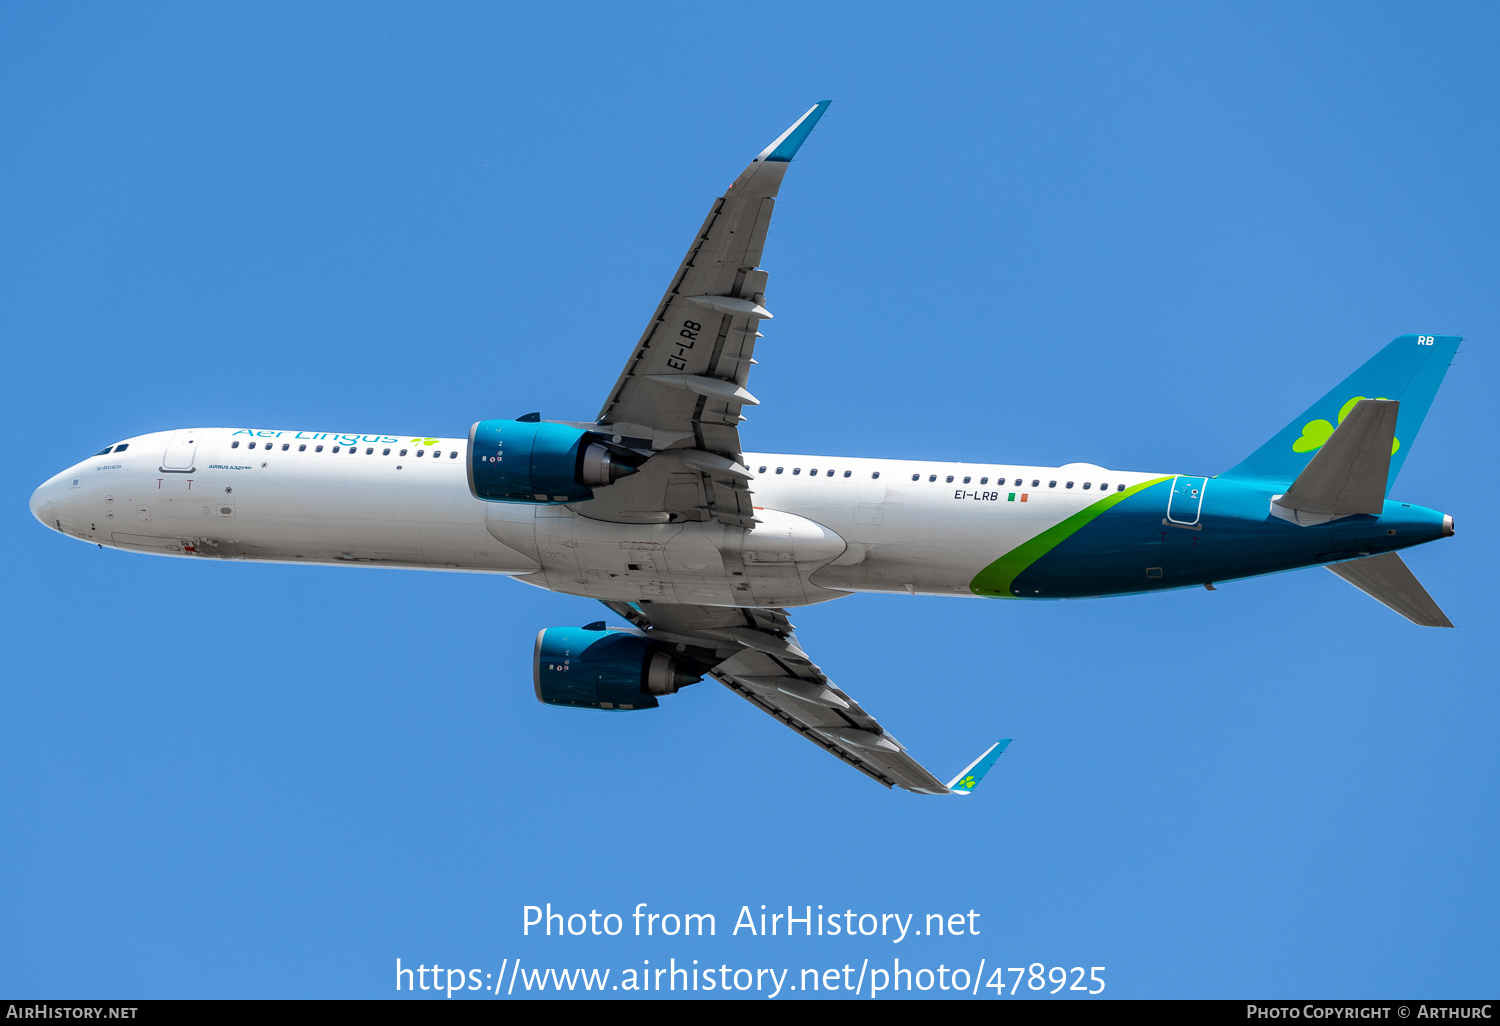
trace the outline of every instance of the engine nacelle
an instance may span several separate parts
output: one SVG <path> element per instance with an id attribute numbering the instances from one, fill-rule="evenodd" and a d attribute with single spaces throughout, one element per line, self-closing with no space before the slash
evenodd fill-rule
<path id="1" fill-rule="evenodd" d="M 684 669 L 676 659 L 647 638 L 628 632 L 586 628 L 554 627 L 538 632 L 534 653 L 534 682 L 537 699 L 545 704 L 612 710 L 631 710 L 657 707 L 657 696 L 671 693 L 702 678 Z"/>
<path id="2" fill-rule="evenodd" d="M 519 420 L 488 420 L 475 423 L 470 431 L 468 475 L 471 491 L 477 498 L 494 501 L 552 504 L 582 501 L 593 497 L 593 488 L 603 486 L 637 470 L 627 462 L 628 453 L 611 448 L 602 438 L 584 429 L 527 418 Z"/>

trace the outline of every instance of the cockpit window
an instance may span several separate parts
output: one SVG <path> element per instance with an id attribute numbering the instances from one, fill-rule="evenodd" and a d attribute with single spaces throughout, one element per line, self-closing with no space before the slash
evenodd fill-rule
<path id="1" fill-rule="evenodd" d="M 128 443 L 123 443 L 114 447 L 115 453 L 119 453 L 127 450 L 129 446 Z"/>
<path id="2" fill-rule="evenodd" d="M 108 446 L 98 453 L 96 453 L 96 456 L 102 456 L 110 454 L 113 450 L 113 446 Z"/>

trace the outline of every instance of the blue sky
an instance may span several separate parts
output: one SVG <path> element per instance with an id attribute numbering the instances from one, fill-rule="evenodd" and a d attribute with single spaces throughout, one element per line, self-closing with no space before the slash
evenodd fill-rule
<path id="1" fill-rule="evenodd" d="M 800 5 L 203 5 L 10 5 L 0 12 L 0 340 L 4 346 L 6 588 L 0 594 L 0 993 L 43 997 L 388 996 L 395 965 L 625 967 L 676 960 L 794 969 L 848 964 L 1105 966 L 1110 996 L 1480 996 L 1500 983 L 1497 931 L 1496 452 L 1497 14 L 1491 5 L 1300 4 Z M 26 511 L 35 484 L 119 437 L 191 424 L 458 435 L 482 417 L 592 417 L 711 201 L 755 153 L 817 99 L 837 101 L 790 169 L 765 255 L 774 319 L 757 354 L 747 447 L 832 454 L 1002 461 L 1212 474 L 1231 466 L 1386 342 L 1407 331 L 1467 337 L 1392 495 L 1453 513 L 1459 533 L 1407 558 L 1459 629 L 1417 629 L 1321 569 L 1151 597 L 1035 604 L 859 596 L 792 614 L 815 659 L 939 774 L 956 770 L 998 735 L 1018 739 L 972 800 L 926 800 L 875 786 L 710 682 L 629 717 L 542 708 L 531 695 L 530 646 L 538 628 L 598 619 L 598 605 L 478 576 L 185 562 L 96 550 L 45 531 Z M 725 937 L 742 904 L 906 913 L 980 911 L 981 936 L 888 940 Z M 523 905 L 716 913 L 714 940 L 521 937 Z"/>

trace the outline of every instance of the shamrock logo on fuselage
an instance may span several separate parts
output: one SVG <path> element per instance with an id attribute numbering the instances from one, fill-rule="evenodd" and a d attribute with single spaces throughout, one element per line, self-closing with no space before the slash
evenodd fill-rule
<path id="1" fill-rule="evenodd" d="M 1325 444 L 1334 432 L 1336 425 L 1324 419 L 1315 419 L 1303 426 L 1302 433 L 1293 443 L 1292 447 L 1295 452 L 1302 453 L 1315 451 Z M 1341 424 L 1357 403 L 1366 398 L 1365 396 L 1356 396 L 1347 401 L 1340 409 L 1337 416 L 1337 422 Z M 1398 438 L 1393 438 L 1391 453 L 1395 455 L 1401 443 Z"/>
<path id="2" fill-rule="evenodd" d="M 441 439 L 433 438 L 412 438 L 409 444 L 431 446 L 438 443 Z"/>

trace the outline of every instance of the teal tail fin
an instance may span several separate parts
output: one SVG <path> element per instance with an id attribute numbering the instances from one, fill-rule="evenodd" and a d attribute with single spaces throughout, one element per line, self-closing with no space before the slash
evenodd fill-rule
<path id="1" fill-rule="evenodd" d="M 1394 483 L 1462 338 L 1458 336 L 1430 335 L 1404 335 L 1397 338 L 1238 465 L 1218 476 L 1260 480 L 1283 486 L 1297 477 L 1338 425 L 1361 398 L 1400 400 L 1387 486 Z"/>

